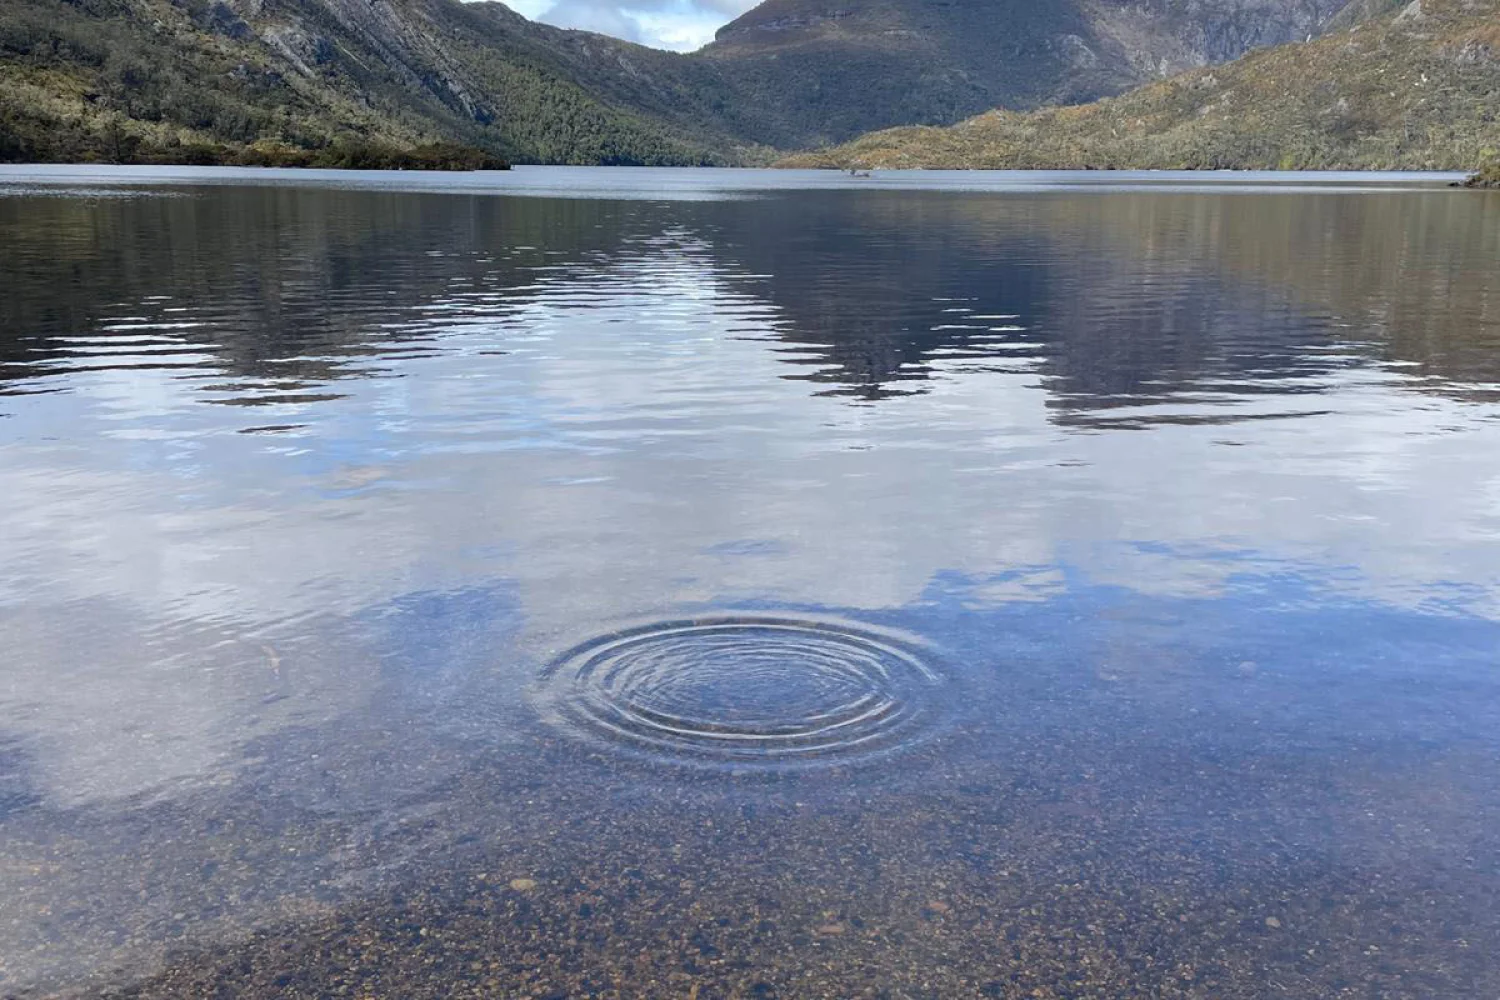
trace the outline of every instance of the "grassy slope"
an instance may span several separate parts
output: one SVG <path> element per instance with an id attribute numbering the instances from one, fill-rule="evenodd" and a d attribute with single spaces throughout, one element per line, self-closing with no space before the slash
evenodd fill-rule
<path id="1" fill-rule="evenodd" d="M 948 128 L 899 128 L 867 135 L 848 144 L 783 160 L 785 166 L 976 168 L 1365 168 L 1470 169 L 1500 153 L 1500 0 L 1424 0 L 1419 4 L 1316 41 L 1257 51 L 1230 64 L 1188 72 L 1118 97 L 1083 106 L 1046 109 L 1032 113 L 990 112 Z"/>

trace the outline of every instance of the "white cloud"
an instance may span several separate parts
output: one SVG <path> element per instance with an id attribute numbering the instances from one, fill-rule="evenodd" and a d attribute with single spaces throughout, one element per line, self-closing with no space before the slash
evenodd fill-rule
<path id="1" fill-rule="evenodd" d="M 556 26 L 593 31 L 660 48 L 689 52 L 709 42 L 718 28 L 755 5 L 755 0 L 633 0 L 623 3 L 612 0 L 517 0 L 509 5 L 523 16 Z"/>

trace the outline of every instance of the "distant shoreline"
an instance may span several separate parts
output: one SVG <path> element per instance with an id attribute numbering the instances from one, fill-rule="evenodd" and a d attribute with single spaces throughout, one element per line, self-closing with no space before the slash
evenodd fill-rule
<path id="1" fill-rule="evenodd" d="M 827 169 L 788 170 L 757 167 L 624 167 L 519 165 L 507 171 L 358 170 L 184 165 L 0 164 L 0 196 L 22 192 L 61 195 L 145 195 L 153 189 L 229 186 L 396 191 L 611 200 L 712 200 L 746 198 L 787 191 L 846 193 L 852 192 L 1014 194 L 1048 192 L 1101 195 L 1118 193 L 1255 195 L 1459 192 L 1469 177 L 1463 172 L 1339 171 L 1154 171 L 878 170 L 865 177 Z"/>
<path id="2" fill-rule="evenodd" d="M 4 166 L 193 167 L 320 169 L 371 171 L 405 170 L 410 171 L 489 171 L 510 169 L 511 164 L 504 158 L 477 147 L 451 143 L 430 143 L 407 147 L 370 143 L 336 143 L 327 147 L 314 149 L 279 146 L 254 147 L 183 146 L 176 150 L 155 149 L 115 161 L 97 159 L 87 160 L 0 161 Z"/>

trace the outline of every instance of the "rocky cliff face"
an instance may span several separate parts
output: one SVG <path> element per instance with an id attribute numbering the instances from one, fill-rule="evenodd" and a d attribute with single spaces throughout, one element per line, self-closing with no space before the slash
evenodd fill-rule
<path id="1" fill-rule="evenodd" d="M 949 123 L 994 107 L 1021 108 L 1086 101 L 1192 67 L 1227 61 L 1257 47 L 1304 39 L 1318 33 L 1349 0 L 1064 0 L 1054 3 L 1007 0 L 769 0 L 725 27 L 704 53 L 759 101 L 779 109 L 782 125 L 805 145 L 904 122 Z"/>
<path id="2" fill-rule="evenodd" d="M 1469 170 L 1494 158 L 1500 148 L 1496 95 L 1500 93 L 1500 0 L 1413 0 L 1398 12 L 1375 16 L 1367 5 L 1351 30 L 1302 43 L 1256 50 L 1230 63 L 1195 69 L 1112 98 L 1077 107 L 1040 109 L 1027 113 L 992 111 L 947 128 L 909 127 L 873 133 L 847 145 L 789 159 L 788 165 L 997 169 L 1077 168 L 1390 169 Z"/>
<path id="3" fill-rule="evenodd" d="M 1085 7 L 1096 38 L 1107 48 L 1116 49 L 1138 75 L 1163 76 L 1197 66 L 1229 61 L 1255 48 L 1303 40 L 1318 34 L 1346 0 L 1171 0 L 1153 3 L 1133 3 L 1126 0 L 1088 0 Z"/>

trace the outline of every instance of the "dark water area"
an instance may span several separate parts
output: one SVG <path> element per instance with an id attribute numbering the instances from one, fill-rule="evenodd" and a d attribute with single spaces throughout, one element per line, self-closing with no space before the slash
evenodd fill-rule
<path id="1" fill-rule="evenodd" d="M 0 187 L 0 997 L 1475 998 L 1500 992 L 1500 196 L 1390 178 L 928 177 L 534 169 L 497 179 L 184 171 L 6 171 Z"/>

